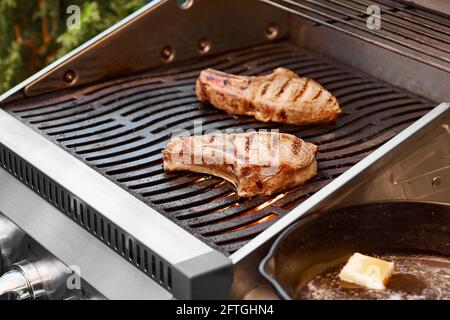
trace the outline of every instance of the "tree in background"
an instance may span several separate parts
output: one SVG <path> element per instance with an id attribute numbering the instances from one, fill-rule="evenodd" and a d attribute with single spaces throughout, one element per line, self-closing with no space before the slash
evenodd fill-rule
<path id="1" fill-rule="evenodd" d="M 0 0 L 0 94 L 38 71 L 55 60 L 93 37 L 118 21 L 127 16 L 145 4 L 148 0 L 112 0 L 108 1 L 100 0 L 96 1 L 78 0 Z M 81 29 L 68 29 L 66 21 L 69 16 L 66 9 L 73 4 L 81 8 Z"/>

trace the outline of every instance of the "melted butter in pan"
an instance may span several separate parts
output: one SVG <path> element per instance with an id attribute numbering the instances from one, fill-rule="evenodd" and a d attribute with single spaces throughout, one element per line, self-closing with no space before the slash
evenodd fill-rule
<path id="1" fill-rule="evenodd" d="M 392 300 L 405 299 L 409 300 L 426 299 L 450 299 L 450 259 L 421 255 L 382 255 L 378 258 L 388 261 L 393 261 L 395 264 L 395 271 L 386 286 L 386 290 L 373 290 L 361 287 L 353 284 L 342 282 L 338 276 L 344 264 L 333 267 L 318 275 L 305 286 L 299 289 L 296 298 L 301 299 L 387 299 Z"/>

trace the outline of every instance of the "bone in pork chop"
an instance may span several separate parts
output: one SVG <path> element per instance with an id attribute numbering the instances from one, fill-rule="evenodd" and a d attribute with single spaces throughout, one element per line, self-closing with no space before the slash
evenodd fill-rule
<path id="1" fill-rule="evenodd" d="M 182 137 L 174 138 L 163 151 L 164 171 L 174 171 L 185 170 L 217 176 L 229 181 L 236 187 L 238 195 L 242 197 L 249 197 L 257 195 L 269 195 L 273 193 L 300 185 L 315 176 L 317 172 L 317 163 L 315 157 L 318 149 L 316 145 L 304 141 L 290 134 L 267 132 L 250 132 L 252 133 L 222 134 Z"/>
<path id="2" fill-rule="evenodd" d="M 279 68 L 265 76 L 238 76 L 211 69 L 202 71 L 196 83 L 196 92 L 198 99 L 202 102 L 209 102 L 214 106 L 231 114 L 253 116 L 258 120 L 265 122 L 271 121 L 290 124 L 301 125 L 330 122 L 335 120 L 341 112 L 337 99 L 314 80 L 302 77 L 287 69 Z"/>

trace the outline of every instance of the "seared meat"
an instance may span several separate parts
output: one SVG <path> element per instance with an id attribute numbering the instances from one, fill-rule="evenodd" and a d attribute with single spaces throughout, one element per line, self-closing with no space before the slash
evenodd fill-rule
<path id="1" fill-rule="evenodd" d="M 216 107 L 232 114 L 253 116 L 258 120 L 265 122 L 271 121 L 299 125 L 330 122 L 336 119 L 342 111 L 335 97 L 314 80 L 301 77 L 289 70 L 282 68 L 278 68 L 271 74 L 265 76 L 255 77 L 237 76 L 210 69 L 202 71 L 196 83 L 196 93 L 199 100 L 203 102 L 208 102 Z"/>
<path id="2" fill-rule="evenodd" d="M 209 174 L 220 177 L 231 182 L 236 187 L 238 195 L 242 197 L 250 197 L 256 195 L 270 195 L 277 191 L 294 187 L 302 184 L 316 175 L 317 171 L 316 153 L 318 149 L 316 145 L 304 141 L 292 135 L 269 132 L 249 132 L 251 133 L 223 134 L 183 137 L 174 138 L 163 152 L 164 160 L 164 170 L 169 171 L 185 170 Z"/>

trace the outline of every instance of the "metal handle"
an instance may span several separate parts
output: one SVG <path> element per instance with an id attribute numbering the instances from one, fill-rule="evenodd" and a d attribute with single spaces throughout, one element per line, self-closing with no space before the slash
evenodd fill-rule
<path id="1" fill-rule="evenodd" d="M 0 297 L 5 295 L 12 294 L 18 299 L 24 299 L 28 298 L 30 293 L 28 289 L 29 289 L 28 284 L 25 277 L 21 272 L 17 270 L 13 270 L 3 275 L 0 279 Z"/>
<path id="2" fill-rule="evenodd" d="M 27 299 L 33 299 L 44 298 L 51 299 L 53 298 L 60 299 L 67 290 L 66 281 L 69 274 L 67 267 L 54 258 L 46 257 L 34 262 L 24 261 L 12 265 L 11 270 L 0 277 L 0 296 L 7 294 L 12 294 L 15 298 L 20 300 Z"/>
<path id="3" fill-rule="evenodd" d="M 0 296 L 8 294 L 14 295 L 14 298 L 20 300 L 31 299 L 35 299 L 46 295 L 43 284 L 43 281 L 38 271 L 33 263 L 28 262 L 24 262 L 19 264 L 14 265 L 12 270 L 4 274 L 0 279 Z"/>

